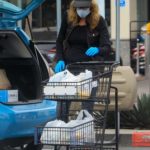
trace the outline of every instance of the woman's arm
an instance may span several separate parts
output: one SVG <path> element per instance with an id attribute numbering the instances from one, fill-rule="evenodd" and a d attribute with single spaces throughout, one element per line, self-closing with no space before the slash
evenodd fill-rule
<path id="1" fill-rule="evenodd" d="M 56 42 L 56 55 L 57 61 L 62 60 L 64 60 L 63 51 L 64 47 L 63 49 L 63 42 L 65 38 L 67 27 L 67 12 L 66 12 L 63 17 L 60 29 Z"/>
<path id="2" fill-rule="evenodd" d="M 98 26 L 100 27 L 98 27 L 99 29 L 100 35 L 99 44 L 100 50 L 100 54 L 101 56 L 105 56 L 109 55 L 109 54 L 111 50 L 111 43 L 109 34 L 107 26 L 105 21 L 103 17 L 101 17 L 100 20 L 100 22 Z"/>

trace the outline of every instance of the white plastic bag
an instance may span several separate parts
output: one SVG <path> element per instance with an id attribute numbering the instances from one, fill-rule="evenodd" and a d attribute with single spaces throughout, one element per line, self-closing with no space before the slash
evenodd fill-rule
<path id="1" fill-rule="evenodd" d="M 63 77 L 61 81 L 64 82 L 79 82 L 87 79 L 92 78 L 92 72 L 88 70 L 85 70 L 85 72 L 81 72 L 80 74 L 76 75 L 74 75 L 67 70 L 66 71 L 67 73 L 65 77 Z"/>
<path id="2" fill-rule="evenodd" d="M 70 72 L 68 70 L 64 70 L 66 71 L 63 71 L 54 75 L 55 76 L 50 77 L 49 82 L 44 88 L 44 94 L 47 95 L 78 95 L 76 94 L 84 96 L 84 94 L 89 94 L 86 96 L 89 96 L 92 88 L 93 87 L 88 85 L 92 83 L 93 82 L 87 81 L 83 82 L 79 82 L 81 81 L 92 78 L 92 72 L 88 70 L 85 70 L 85 72 L 81 72 L 80 74 L 75 76 Z M 62 82 L 77 82 L 77 84 L 67 84 L 67 87 L 65 83 Z M 82 87 L 82 93 L 80 93 L 81 89 Z M 60 81 L 60 85 L 59 87 L 59 83 Z M 53 84 L 49 83 L 52 82 Z"/>
<path id="3" fill-rule="evenodd" d="M 83 80 L 85 80 L 91 78 L 92 78 L 92 72 L 88 70 L 85 70 L 85 72 L 82 72 L 78 75 L 73 75 L 70 71 L 66 69 L 66 70 L 63 71 L 56 74 L 51 77 L 50 76 L 49 82 L 79 82 Z"/>
<path id="4" fill-rule="evenodd" d="M 60 127 L 66 126 L 64 125 L 67 124 L 63 121 L 59 120 L 53 120 L 55 121 L 51 121 L 46 124 L 43 130 L 41 137 L 41 142 L 45 144 L 45 143 L 50 144 L 54 143 L 56 144 L 60 144 L 61 140 L 60 130 L 59 132 Z"/>
<path id="5" fill-rule="evenodd" d="M 73 78 L 73 81 L 75 76 L 67 70 L 64 70 L 64 71 L 57 73 L 51 77 L 50 76 L 49 82 L 61 82 L 66 79 Z"/>
<path id="6" fill-rule="evenodd" d="M 86 141 L 86 143 L 94 143 L 95 139 L 94 126 L 93 117 L 85 110 L 81 110 L 76 119 L 77 120 L 72 120 L 67 123 L 63 122 L 65 121 L 57 120 L 49 122 L 48 122 L 43 130 L 41 138 L 41 142 L 45 144 L 73 144 L 83 145 Z"/>
<path id="7" fill-rule="evenodd" d="M 78 115 L 77 119 L 73 121 L 70 121 L 68 126 L 74 126 L 71 137 L 71 141 L 72 145 L 74 142 L 74 144 L 83 145 L 85 143 L 94 143 L 95 141 L 94 123 L 94 120 L 91 114 L 86 110 L 81 110 L 79 114 Z"/>

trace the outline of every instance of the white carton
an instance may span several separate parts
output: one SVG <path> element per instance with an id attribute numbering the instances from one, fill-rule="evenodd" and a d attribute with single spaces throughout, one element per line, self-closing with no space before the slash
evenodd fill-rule
<path id="1" fill-rule="evenodd" d="M 3 103 L 12 102 L 17 102 L 18 100 L 18 90 L 0 90 L 0 102 L 5 102 Z"/>

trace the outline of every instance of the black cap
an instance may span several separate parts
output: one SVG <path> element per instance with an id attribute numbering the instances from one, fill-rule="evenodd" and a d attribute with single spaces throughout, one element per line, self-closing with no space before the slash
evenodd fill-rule
<path id="1" fill-rule="evenodd" d="M 74 6 L 77 7 L 90 7 L 91 3 L 91 0 L 75 0 Z"/>

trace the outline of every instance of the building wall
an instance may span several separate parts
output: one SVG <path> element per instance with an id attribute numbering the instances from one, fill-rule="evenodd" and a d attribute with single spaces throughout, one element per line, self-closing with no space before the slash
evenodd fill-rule
<path id="1" fill-rule="evenodd" d="M 130 66 L 130 44 L 129 40 L 121 40 L 120 43 L 120 56 L 123 62 L 123 65 L 126 66 Z M 116 45 L 116 41 L 114 40 L 112 40 L 113 44 L 113 48 L 115 49 Z"/>
<path id="2" fill-rule="evenodd" d="M 137 0 L 125 0 L 125 6 L 121 7 L 120 8 L 120 38 L 123 40 L 128 40 L 130 37 L 130 21 L 137 20 L 137 14 L 136 10 L 137 4 Z M 117 0 L 111 0 L 111 38 L 114 39 L 116 38 L 116 6 L 115 1 Z"/>
<path id="3" fill-rule="evenodd" d="M 138 20 L 143 21 L 148 20 L 148 12 L 147 14 L 148 10 L 148 6 L 147 8 L 148 4 L 148 1 L 150 0 L 137 0 L 137 9 L 135 10 L 138 10 L 137 17 Z"/>

